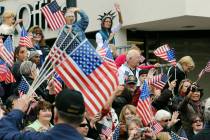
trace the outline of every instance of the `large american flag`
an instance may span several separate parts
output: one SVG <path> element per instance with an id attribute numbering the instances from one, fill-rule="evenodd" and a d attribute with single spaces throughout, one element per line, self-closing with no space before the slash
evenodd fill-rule
<path id="1" fill-rule="evenodd" d="M 41 11 L 44 15 L 49 25 L 52 30 L 55 30 L 65 25 L 66 23 L 65 19 L 62 12 L 61 13 L 60 8 L 56 1 L 55 0 L 50 3 L 41 8 Z"/>
<path id="2" fill-rule="evenodd" d="M 6 63 L 2 60 L 0 60 L 0 82 L 5 81 L 6 77 L 7 70 Z"/>
<path id="3" fill-rule="evenodd" d="M 5 82 L 7 84 L 11 83 L 15 83 L 16 81 L 12 73 L 9 68 L 7 70 Z"/>
<path id="4" fill-rule="evenodd" d="M 22 27 L 20 38 L 19 42 L 19 46 L 23 46 L 29 48 L 33 48 L 33 45 L 31 40 L 28 36 L 28 34 L 24 27 Z"/>
<path id="5" fill-rule="evenodd" d="M 6 48 L 3 43 L 3 41 L 0 37 L 0 57 L 11 67 L 12 67 L 14 63 L 13 59 L 14 61 L 14 54 L 9 52 Z"/>
<path id="6" fill-rule="evenodd" d="M 69 88 L 73 88 L 82 92 L 83 94 L 87 110 L 91 115 L 94 115 L 101 111 L 102 108 L 118 85 L 118 80 L 116 75 L 110 68 L 107 64 L 107 63 L 103 61 L 89 41 L 86 39 L 68 56 L 67 56 L 65 61 L 63 62 L 57 67 L 55 69 L 65 83 Z"/>
<path id="7" fill-rule="evenodd" d="M 105 41 L 102 47 L 103 48 L 101 48 L 98 50 L 97 51 L 99 54 L 110 67 L 113 71 L 117 73 L 117 67 L 113 58 L 113 57 L 110 47 L 109 48 L 108 43 L 109 42 Z"/>
<path id="8" fill-rule="evenodd" d="M 146 81 L 144 81 L 142 91 L 140 96 L 139 99 L 137 106 L 137 112 L 138 116 L 142 119 L 142 124 L 143 122 L 144 126 L 146 126 L 150 123 L 152 122 L 153 118 L 153 114 L 151 108 L 150 93 L 149 88 Z"/>
<path id="9" fill-rule="evenodd" d="M 165 45 L 159 47 L 155 50 L 154 51 L 153 53 L 157 56 L 171 63 L 172 65 L 176 65 L 176 61 L 174 49 L 169 49 L 171 48 L 167 45 L 169 44 L 165 44 Z"/>
<path id="10" fill-rule="evenodd" d="M 62 80 L 56 72 L 53 76 L 53 82 L 55 89 L 56 94 L 58 94 L 61 90 L 62 92 Z"/>
<path id="11" fill-rule="evenodd" d="M 161 90 L 163 89 L 168 80 L 168 76 L 165 74 L 160 74 L 155 76 L 154 76 L 150 79 L 148 79 L 148 84 L 150 84 Z"/>

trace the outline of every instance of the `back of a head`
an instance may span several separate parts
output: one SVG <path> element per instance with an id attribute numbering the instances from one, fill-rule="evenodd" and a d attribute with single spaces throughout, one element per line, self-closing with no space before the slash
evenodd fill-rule
<path id="1" fill-rule="evenodd" d="M 33 67 L 36 67 L 36 65 L 30 61 L 25 61 L 21 63 L 20 68 L 20 73 L 25 76 L 29 76 L 31 73 L 31 69 L 32 71 Z"/>
<path id="2" fill-rule="evenodd" d="M 78 125 L 82 122 L 84 115 L 85 109 L 85 105 L 83 95 L 78 91 L 72 89 L 68 89 L 68 88 L 63 90 L 56 96 L 55 103 L 55 107 L 57 108 L 58 114 L 58 115 L 60 118 L 61 119 L 67 123 L 71 124 Z"/>
<path id="3" fill-rule="evenodd" d="M 208 98 L 205 103 L 205 107 L 204 112 L 205 121 L 210 121 L 210 98 Z"/>
<path id="4" fill-rule="evenodd" d="M 12 11 L 6 11 L 4 12 L 2 18 L 3 16 L 3 21 L 7 18 L 11 17 L 15 17 L 15 13 Z"/>

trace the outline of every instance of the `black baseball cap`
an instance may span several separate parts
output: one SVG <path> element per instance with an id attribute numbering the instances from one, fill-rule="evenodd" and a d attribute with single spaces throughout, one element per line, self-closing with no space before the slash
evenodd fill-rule
<path id="1" fill-rule="evenodd" d="M 133 75 L 129 75 L 127 79 L 125 81 L 126 84 L 133 84 L 131 83 L 136 84 L 137 82 L 137 78 Z"/>
<path id="2" fill-rule="evenodd" d="M 81 92 L 71 89 L 67 89 L 69 88 L 62 90 L 56 97 L 55 102 L 55 106 L 59 112 L 68 113 L 66 114 L 75 115 L 83 115 L 85 111 L 85 105 L 83 95 L 82 96 Z"/>

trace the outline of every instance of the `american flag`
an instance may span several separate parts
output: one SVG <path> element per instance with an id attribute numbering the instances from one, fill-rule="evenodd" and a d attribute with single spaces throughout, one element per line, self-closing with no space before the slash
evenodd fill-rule
<path id="1" fill-rule="evenodd" d="M 144 81 L 142 91 L 140 96 L 139 99 L 137 106 L 137 113 L 142 120 L 142 123 L 145 125 L 143 126 L 147 126 L 150 122 L 151 123 L 153 119 L 153 114 L 151 108 L 150 93 L 149 88 L 146 81 Z"/>
<path id="2" fill-rule="evenodd" d="M 14 63 L 13 59 L 14 61 L 14 56 L 13 58 L 14 54 L 9 52 L 6 48 L 3 43 L 3 41 L 0 37 L 0 57 L 11 67 L 12 67 Z"/>
<path id="3" fill-rule="evenodd" d="M 29 89 L 29 85 L 25 78 L 23 76 L 21 79 L 21 82 L 19 83 L 18 90 L 19 95 L 22 95 L 27 93 Z"/>
<path id="4" fill-rule="evenodd" d="M 163 130 L 163 128 L 157 121 L 153 121 L 151 128 L 152 129 L 154 134 L 156 135 L 157 134 Z"/>
<path id="5" fill-rule="evenodd" d="M 187 138 L 181 137 L 177 135 L 177 134 L 172 131 L 171 130 L 170 136 L 171 134 L 171 140 L 189 140 Z"/>
<path id="6" fill-rule="evenodd" d="M 110 68 L 101 58 L 96 52 L 94 48 L 91 44 L 86 38 L 73 52 L 69 55 L 70 57 L 67 56 L 65 61 L 55 68 L 56 71 L 65 83 L 69 88 L 73 88 L 82 92 L 83 94 L 87 110 L 91 115 L 94 115 L 101 111 L 102 108 L 118 85 L 118 80 L 116 75 Z"/>
<path id="7" fill-rule="evenodd" d="M 155 76 L 154 76 L 150 79 L 148 80 L 148 84 L 150 84 L 156 87 L 157 88 L 162 90 L 167 82 L 168 80 L 168 76 L 165 74 L 160 74 Z"/>
<path id="8" fill-rule="evenodd" d="M 44 15 L 49 25 L 52 30 L 55 30 L 65 25 L 66 23 L 65 19 L 61 11 L 60 12 L 60 8 L 56 1 L 55 0 L 50 3 L 41 8 L 41 11 Z"/>
<path id="9" fill-rule="evenodd" d="M 154 54 L 159 57 L 169 62 L 173 65 L 175 66 L 176 64 L 175 53 L 174 49 L 169 49 L 171 48 L 167 45 L 169 44 L 164 44 L 166 45 L 161 46 L 154 51 Z"/>
<path id="10" fill-rule="evenodd" d="M 0 82 L 5 81 L 6 80 L 6 76 L 7 70 L 6 63 L 4 61 L 0 60 Z"/>
<path id="11" fill-rule="evenodd" d="M 8 52 L 14 57 L 14 51 L 13 44 L 12 40 L 10 36 L 9 35 L 5 41 L 4 40 L 4 45 Z"/>
<path id="12" fill-rule="evenodd" d="M 112 137 L 112 140 L 118 140 L 120 135 L 120 124 L 118 124 L 115 129 Z"/>
<path id="13" fill-rule="evenodd" d="M 103 125 L 101 130 L 101 134 L 105 135 L 106 137 L 110 137 L 112 134 L 112 129 L 104 125 Z"/>
<path id="14" fill-rule="evenodd" d="M 111 50 L 108 45 L 108 43 L 109 42 L 105 41 L 102 47 L 103 48 L 101 48 L 97 51 L 99 54 L 110 67 L 116 74 L 118 70 L 117 71 L 117 67 L 113 58 L 113 56 Z"/>
<path id="15" fill-rule="evenodd" d="M 55 73 L 53 77 L 53 82 L 55 87 L 55 91 L 57 95 L 61 90 L 62 92 L 62 80 L 59 76 L 59 75 Z"/>
<path id="16" fill-rule="evenodd" d="M 9 68 L 7 70 L 5 82 L 7 84 L 11 83 L 15 83 L 16 81 L 12 73 Z"/>
<path id="17" fill-rule="evenodd" d="M 29 48 L 33 48 L 33 45 L 31 40 L 28 36 L 28 34 L 24 27 L 22 27 L 20 38 L 19 42 L 19 46 L 23 46 Z"/>

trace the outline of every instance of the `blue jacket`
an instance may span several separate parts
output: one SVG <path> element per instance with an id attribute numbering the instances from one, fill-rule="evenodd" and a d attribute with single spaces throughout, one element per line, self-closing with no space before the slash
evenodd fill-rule
<path id="1" fill-rule="evenodd" d="M 20 132 L 19 127 L 20 126 L 24 113 L 19 110 L 13 110 L 12 112 L 8 113 L 8 115 L 1 119 L 0 122 L 0 140 L 84 140 L 82 136 L 78 133 L 76 129 L 67 124 L 59 124 L 54 126 L 53 128 L 46 132 L 32 132 L 28 131 L 24 132 Z"/>
<path id="2" fill-rule="evenodd" d="M 72 30 L 75 34 L 79 34 L 77 35 L 80 41 L 82 41 L 86 38 L 85 35 L 85 31 L 87 28 L 89 23 L 89 19 L 85 12 L 82 10 L 81 11 L 77 13 L 80 15 L 81 19 L 78 21 L 72 24 Z M 66 31 L 68 28 L 68 27 L 66 24 L 64 27 L 64 31 L 68 32 Z"/>

